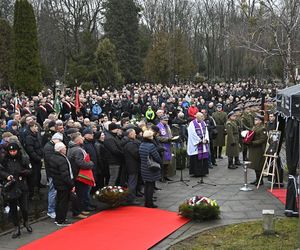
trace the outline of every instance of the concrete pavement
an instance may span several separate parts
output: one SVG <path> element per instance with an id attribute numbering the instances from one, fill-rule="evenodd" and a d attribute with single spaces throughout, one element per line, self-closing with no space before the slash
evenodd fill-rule
<path id="1" fill-rule="evenodd" d="M 196 195 L 201 195 L 209 197 L 216 200 L 221 208 L 221 219 L 204 223 L 192 222 L 188 223 L 152 248 L 153 249 L 166 249 L 171 245 L 196 233 L 214 226 L 224 225 L 234 223 L 260 218 L 263 209 L 274 209 L 276 216 L 283 216 L 284 210 L 284 205 L 267 191 L 268 186 L 267 183 L 258 190 L 255 189 L 250 192 L 243 192 L 238 189 L 243 185 L 243 167 L 233 170 L 227 169 L 227 159 L 217 160 L 218 165 L 214 169 L 210 169 L 210 174 L 204 180 L 207 184 L 203 184 L 192 187 L 193 185 L 197 184 L 198 178 L 190 178 L 187 169 L 184 170 L 184 179 L 190 179 L 189 187 L 180 182 L 170 184 L 158 182 L 158 186 L 163 189 L 155 194 L 158 198 L 156 204 L 162 209 L 177 212 L 180 204 L 186 199 Z M 0 237 L 0 249 L 7 250 L 15 249 L 32 241 L 38 239 L 55 231 L 60 229 L 53 222 L 49 217 L 31 225 L 35 233 L 29 234 L 22 229 L 22 236 L 18 239 L 11 239 L 11 233 Z M 249 170 L 248 176 L 250 181 L 254 179 L 254 171 Z M 178 180 L 181 172 L 177 170 L 177 175 L 171 179 Z M 214 186 L 209 184 L 216 184 Z"/>

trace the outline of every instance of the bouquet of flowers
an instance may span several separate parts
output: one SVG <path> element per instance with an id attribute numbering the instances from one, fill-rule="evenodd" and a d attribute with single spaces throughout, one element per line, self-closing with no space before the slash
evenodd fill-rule
<path id="1" fill-rule="evenodd" d="M 183 216 L 191 219 L 198 220 L 202 221 L 215 219 L 219 218 L 220 212 L 220 208 L 216 201 L 203 196 L 195 196 L 187 200 L 179 206 L 179 214 Z"/>
<path id="2" fill-rule="evenodd" d="M 95 192 L 95 197 L 100 201 L 108 204 L 112 207 L 117 207 L 121 205 L 121 204 L 126 198 L 128 194 L 128 190 L 120 186 L 105 186 L 107 187 L 103 187 L 102 189 Z"/>

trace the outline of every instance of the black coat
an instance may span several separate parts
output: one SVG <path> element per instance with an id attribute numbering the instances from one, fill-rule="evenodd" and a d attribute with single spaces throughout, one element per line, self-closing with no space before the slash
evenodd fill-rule
<path id="1" fill-rule="evenodd" d="M 161 177 L 161 171 L 159 170 L 153 171 L 149 169 L 148 164 L 148 156 L 152 157 L 154 161 L 158 162 L 158 163 L 162 164 L 162 158 L 160 157 L 156 147 L 152 140 L 144 140 L 141 144 L 139 148 L 139 152 L 141 160 L 141 174 L 143 181 L 147 182 L 151 182 L 158 181 Z"/>
<path id="2" fill-rule="evenodd" d="M 71 164 L 66 157 L 60 153 L 56 152 L 52 155 L 51 162 L 53 163 L 51 164 L 52 168 L 52 173 L 53 183 L 55 187 L 55 189 L 60 190 L 71 190 L 74 185 L 73 179 L 71 179 L 70 168 L 71 168 Z"/>
<path id="3" fill-rule="evenodd" d="M 17 182 L 18 187 L 23 191 L 28 191 L 27 178 L 30 175 L 31 171 L 28 165 L 24 163 L 20 150 L 16 156 L 17 157 L 13 157 L 8 154 L 7 154 L 2 163 L 2 165 L 0 165 L 0 179 L 5 181 L 9 175 L 12 175 Z"/>
<path id="4" fill-rule="evenodd" d="M 44 152 L 44 157 L 45 167 L 47 178 L 51 177 L 52 179 L 53 177 L 53 170 L 54 164 L 53 160 L 53 156 L 55 153 L 54 148 L 54 144 L 52 140 L 51 140 L 45 144 L 43 152 Z"/>
<path id="5" fill-rule="evenodd" d="M 97 163 L 98 161 L 97 170 L 97 174 L 100 174 L 104 176 L 109 176 L 109 171 L 108 167 L 107 154 L 108 154 L 106 149 L 103 143 L 104 142 L 96 141 L 95 143 L 95 147 L 97 155 Z"/>
<path id="6" fill-rule="evenodd" d="M 84 149 L 90 156 L 91 161 L 93 161 L 95 168 L 92 170 L 95 172 L 97 168 L 98 164 L 97 155 L 96 149 L 94 145 L 94 141 L 91 141 L 85 140 L 83 146 Z"/>
<path id="7" fill-rule="evenodd" d="M 25 142 L 25 149 L 29 156 L 32 163 L 40 163 L 43 157 L 43 152 L 42 147 L 41 138 L 38 133 L 35 134 L 29 129 Z"/>
<path id="8" fill-rule="evenodd" d="M 107 160 L 109 165 L 121 165 L 122 162 L 124 158 L 123 154 L 123 150 L 121 145 L 121 141 L 117 136 L 110 132 L 107 132 L 104 142 L 104 145 L 107 151 Z"/>
<path id="9" fill-rule="evenodd" d="M 140 167 L 140 163 L 141 163 L 139 155 L 139 150 L 140 142 L 137 140 L 128 139 L 124 144 L 124 148 L 123 146 L 124 151 L 125 163 L 125 169 L 127 174 L 130 175 L 138 174 Z"/>

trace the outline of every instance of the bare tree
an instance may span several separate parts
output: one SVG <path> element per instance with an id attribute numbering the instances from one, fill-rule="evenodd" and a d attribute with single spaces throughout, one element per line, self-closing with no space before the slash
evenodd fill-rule
<path id="1" fill-rule="evenodd" d="M 300 0 L 283 0 L 279 1 L 269 0 L 262 1 L 258 4 L 255 0 L 252 0 L 251 5 L 246 5 L 245 2 L 242 2 L 241 8 L 245 17 L 245 21 L 248 23 L 248 35 L 242 34 L 235 36 L 241 38 L 242 46 L 254 52 L 260 53 L 264 56 L 264 60 L 278 56 L 280 57 L 284 66 L 284 78 L 286 85 L 290 84 L 291 82 L 295 83 L 295 77 L 294 70 L 296 63 L 296 54 L 300 52 L 297 49 L 297 36 L 300 26 Z M 248 8 L 248 12 L 244 10 Z"/>

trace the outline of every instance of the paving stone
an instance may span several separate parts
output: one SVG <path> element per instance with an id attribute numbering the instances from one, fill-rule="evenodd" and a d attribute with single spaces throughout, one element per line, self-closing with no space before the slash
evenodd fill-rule
<path id="1" fill-rule="evenodd" d="M 252 219 L 261 219 L 261 214 L 263 209 L 275 209 L 276 216 L 282 216 L 284 211 L 284 205 L 270 194 L 267 190 L 269 186 L 265 185 L 257 190 L 254 186 L 254 191 L 248 192 L 243 192 L 238 189 L 243 186 L 244 175 L 242 167 L 231 171 L 227 168 L 227 159 L 218 160 L 218 166 L 211 170 L 209 176 L 203 179 L 207 183 L 213 183 L 217 185 L 215 186 L 204 184 L 198 185 L 193 188 L 192 186 L 197 184 L 198 178 L 190 178 L 187 168 L 183 172 L 184 179 L 190 179 L 189 186 L 179 183 L 170 184 L 157 182 L 157 186 L 163 189 L 155 192 L 155 196 L 158 197 L 157 205 L 162 209 L 177 212 L 180 203 L 195 195 L 204 195 L 216 200 L 221 208 L 221 219 L 208 222 L 190 222 L 179 229 L 168 237 L 157 244 L 151 249 L 166 249 L 171 245 L 185 238 L 193 235 L 197 232 L 216 226 L 238 223 Z M 24 233 L 18 241 L 11 239 L 11 234 L 0 237 L 0 250 L 15 249 L 34 240 L 42 237 L 58 229 L 50 219 L 45 220 L 33 224 L 34 233 L 30 235 Z M 252 180 L 255 176 L 253 171 L 248 171 L 248 180 Z M 178 181 L 180 172 L 177 170 L 177 175 L 171 178 Z M 143 203 L 143 199 L 139 200 Z"/>

